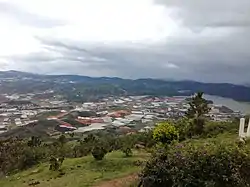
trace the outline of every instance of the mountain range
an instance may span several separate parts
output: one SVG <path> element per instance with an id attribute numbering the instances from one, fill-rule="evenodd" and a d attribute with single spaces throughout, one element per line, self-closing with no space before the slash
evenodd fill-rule
<path id="1" fill-rule="evenodd" d="M 131 80 L 133 79 L 124 79 L 116 77 L 92 77 L 76 75 L 45 75 L 14 71 L 0 71 L 0 93 L 28 93 L 34 91 L 44 91 L 49 89 L 53 89 L 57 92 L 62 93 L 70 99 L 78 97 L 78 99 L 93 97 L 97 96 L 100 97 L 112 95 L 149 95 L 160 96 L 164 95 L 168 96 L 181 95 L 190 95 L 196 92 L 201 91 L 207 94 L 230 98 L 239 101 L 250 101 L 250 87 L 242 85 L 238 85 L 227 83 L 205 83 L 193 81 L 182 81 L 166 80 L 150 79 L 150 78 Z"/>

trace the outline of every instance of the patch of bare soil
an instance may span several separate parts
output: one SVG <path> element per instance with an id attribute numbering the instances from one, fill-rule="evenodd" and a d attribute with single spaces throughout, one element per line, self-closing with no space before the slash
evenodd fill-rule
<path id="1" fill-rule="evenodd" d="M 125 177 L 115 179 L 108 181 L 103 182 L 96 186 L 97 187 L 128 187 L 135 182 L 136 182 L 137 178 L 138 180 L 138 176 L 137 174 L 133 174 Z"/>

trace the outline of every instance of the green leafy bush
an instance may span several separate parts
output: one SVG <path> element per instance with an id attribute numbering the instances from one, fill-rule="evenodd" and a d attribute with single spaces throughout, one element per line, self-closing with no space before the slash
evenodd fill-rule
<path id="1" fill-rule="evenodd" d="M 16 139 L 10 139 L 6 140 L 0 141 L 0 172 L 4 173 L 6 174 L 10 172 L 15 171 L 26 169 L 33 166 L 37 164 L 46 157 L 45 150 L 40 147 L 29 147 L 27 142 L 22 140 Z"/>
<path id="2" fill-rule="evenodd" d="M 31 167 L 38 164 L 43 160 L 45 159 L 46 154 L 45 150 L 41 150 L 43 149 L 39 147 L 27 148 L 29 147 L 23 147 L 23 150 L 21 155 L 19 155 L 17 163 L 18 163 L 18 165 L 17 169 L 21 170 L 30 168 Z"/>
<path id="3" fill-rule="evenodd" d="M 208 137 L 214 137 L 225 132 L 236 134 L 237 134 L 238 128 L 238 124 L 240 123 L 232 122 L 221 122 L 207 121 L 205 126 L 203 136 Z"/>
<path id="4" fill-rule="evenodd" d="M 179 140 L 182 141 L 192 137 L 193 135 L 194 137 L 194 127 L 193 122 L 192 120 L 185 117 L 182 118 L 174 122 L 173 123 L 175 127 L 179 134 Z"/>
<path id="5" fill-rule="evenodd" d="M 133 156 L 132 155 L 133 153 L 131 148 L 127 147 L 128 148 L 123 148 L 122 151 L 125 155 L 127 157 Z"/>
<path id="6" fill-rule="evenodd" d="M 160 186 L 177 187 L 185 186 L 190 187 L 241 187 L 250 185 L 250 151 L 248 145 L 243 145 L 240 149 L 235 142 L 220 142 L 211 140 L 206 143 L 203 143 L 191 141 L 183 144 L 180 143 L 172 146 L 166 151 L 158 151 L 147 164 L 142 173 L 141 178 L 141 183 L 143 187 L 156 187 Z"/>
<path id="7" fill-rule="evenodd" d="M 92 156 L 97 160 L 102 160 L 107 153 L 107 151 L 101 146 L 95 146 L 93 150 L 92 151 Z"/>
<path id="8" fill-rule="evenodd" d="M 170 144 L 173 140 L 177 140 L 178 138 L 178 132 L 175 127 L 171 124 L 167 122 L 162 122 L 164 123 L 160 123 L 154 130 L 153 133 L 153 137 L 155 141 L 165 144 Z"/>

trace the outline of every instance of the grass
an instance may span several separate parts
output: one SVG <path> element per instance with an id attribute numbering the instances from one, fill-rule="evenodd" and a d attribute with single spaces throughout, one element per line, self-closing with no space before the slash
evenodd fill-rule
<path id="1" fill-rule="evenodd" d="M 82 158 L 66 159 L 63 164 L 62 171 L 66 174 L 60 177 L 60 171 L 55 172 L 49 171 L 49 167 L 48 164 L 42 164 L 36 167 L 19 173 L 9 177 L 5 179 L 0 180 L 0 187 L 26 187 L 33 182 L 39 181 L 40 184 L 37 184 L 36 187 L 85 187 L 92 186 L 101 182 L 104 181 L 122 177 L 138 172 L 141 168 L 140 166 L 136 166 L 134 162 L 138 160 L 144 160 L 148 158 L 148 154 L 142 152 L 134 151 L 134 156 L 125 158 L 123 153 L 117 151 L 117 152 L 108 153 L 102 161 L 97 161 L 92 158 L 92 156 L 87 156 Z"/>

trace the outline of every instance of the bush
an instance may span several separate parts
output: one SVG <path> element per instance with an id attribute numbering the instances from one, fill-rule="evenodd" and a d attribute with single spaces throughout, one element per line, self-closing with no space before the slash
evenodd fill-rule
<path id="1" fill-rule="evenodd" d="M 55 157 L 51 157 L 49 161 L 50 161 L 50 163 L 49 170 L 56 171 L 58 171 L 62 165 L 63 161 L 64 161 L 64 157 L 57 158 Z"/>
<path id="2" fill-rule="evenodd" d="M 238 130 L 238 124 L 240 123 L 235 121 L 231 122 L 219 122 L 206 120 L 202 122 L 204 125 L 203 131 L 201 134 L 197 134 L 195 122 L 197 120 L 192 119 L 189 119 L 184 117 L 184 118 L 174 122 L 174 125 L 179 134 L 179 141 L 183 141 L 190 138 L 194 137 L 198 138 L 202 138 L 215 137 L 221 134 L 226 132 L 228 133 L 237 134 Z"/>
<path id="3" fill-rule="evenodd" d="M 185 117 L 184 117 L 180 119 L 179 120 L 174 122 L 175 127 L 179 134 L 179 140 L 182 141 L 192 137 L 193 135 L 194 137 L 194 127 L 193 122 L 192 120 Z"/>
<path id="4" fill-rule="evenodd" d="M 45 157 L 45 150 L 41 150 L 43 149 L 39 147 L 30 148 L 24 147 L 21 155 L 19 155 L 18 162 L 18 168 L 16 169 L 24 170 L 22 169 L 27 169 L 31 167 L 40 163 Z"/>
<path id="5" fill-rule="evenodd" d="M 205 126 L 203 136 L 208 137 L 214 137 L 222 133 L 227 132 L 235 134 L 237 134 L 238 128 L 238 123 L 234 122 L 219 122 L 207 121 Z"/>
<path id="6" fill-rule="evenodd" d="M 102 160 L 107 153 L 107 151 L 101 146 L 96 146 L 92 151 L 92 153 L 93 157 L 97 160 Z"/>
<path id="7" fill-rule="evenodd" d="M 154 140 L 163 144 L 170 144 L 173 140 L 177 140 L 178 138 L 178 132 L 174 126 L 167 122 L 162 122 L 164 123 L 161 123 L 155 128 L 153 132 L 153 136 Z"/>
<path id="8" fill-rule="evenodd" d="M 46 150 L 40 147 L 29 147 L 27 142 L 22 140 L 16 139 L 10 139 L 6 140 L 0 141 L 0 172 L 7 174 L 7 173 L 20 170 L 26 169 L 33 166 L 37 164 L 46 157 L 45 154 Z"/>
<path id="9" fill-rule="evenodd" d="M 122 152 L 124 153 L 126 157 L 131 157 L 133 153 L 131 149 L 132 148 L 130 148 L 126 147 L 128 148 L 123 148 Z"/>
<path id="10" fill-rule="evenodd" d="M 169 148 L 167 152 L 157 152 L 152 159 L 148 162 L 141 175 L 141 184 L 145 187 L 156 187 L 160 186 L 177 187 L 185 186 L 190 187 L 210 187 L 214 186 L 219 187 L 241 187 L 250 185 L 250 152 L 246 144 L 240 149 L 235 142 L 223 143 L 216 141 L 215 142 L 211 141 L 207 143 L 199 143 L 192 141 L 187 143 L 174 145 Z"/>

